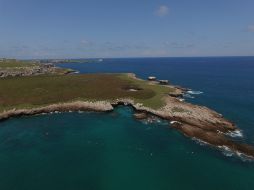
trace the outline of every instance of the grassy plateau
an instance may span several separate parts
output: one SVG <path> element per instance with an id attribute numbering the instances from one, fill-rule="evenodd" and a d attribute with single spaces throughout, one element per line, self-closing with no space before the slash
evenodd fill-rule
<path id="1" fill-rule="evenodd" d="M 23 61 L 12 59 L 7 59 L 3 60 L 0 60 L 0 69 L 13 68 L 22 68 L 27 67 L 36 66 L 36 64 L 32 62 L 28 61 Z"/>
<path id="2" fill-rule="evenodd" d="M 141 103 L 146 106 L 156 109 L 164 106 L 163 97 L 176 89 L 160 85 L 150 84 L 149 82 L 133 78 L 126 74 L 83 74 L 81 75 L 45 75 L 25 77 L 17 77 L 0 79 L 0 111 L 16 108 L 32 108 L 58 103 L 69 102 L 77 100 L 95 101 L 108 100 L 114 100 L 118 98 L 131 98 L 137 103 Z"/>

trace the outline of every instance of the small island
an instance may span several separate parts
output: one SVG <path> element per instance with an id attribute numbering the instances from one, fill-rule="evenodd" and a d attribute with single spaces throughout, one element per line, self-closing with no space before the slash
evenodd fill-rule
<path id="1" fill-rule="evenodd" d="M 243 154 L 254 159 L 254 148 L 246 144 L 242 144 L 231 139 L 227 134 L 238 129 L 233 123 L 222 117 L 222 115 L 206 107 L 195 105 L 182 101 L 181 98 L 187 89 L 177 86 L 155 80 L 145 80 L 137 78 L 134 73 L 129 73 L 109 74 L 105 73 L 97 74 L 68 74 L 73 72 L 72 70 L 64 69 L 52 65 L 35 63 L 33 62 L 9 61 L 3 60 L 0 64 L 0 121 L 13 117 L 55 112 L 82 111 L 93 111 L 108 112 L 113 110 L 117 105 L 125 105 L 132 106 L 136 113 L 133 115 L 138 119 L 144 119 L 155 116 L 170 121 L 170 126 L 178 130 L 188 137 L 199 139 L 213 146 L 226 147 L 239 154 Z"/>

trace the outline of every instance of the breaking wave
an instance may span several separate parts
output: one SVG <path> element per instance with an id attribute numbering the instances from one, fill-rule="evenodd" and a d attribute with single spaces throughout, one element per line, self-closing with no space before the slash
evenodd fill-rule
<path id="1" fill-rule="evenodd" d="M 192 140 L 194 141 L 198 144 L 202 146 L 207 145 L 208 145 L 210 144 L 197 138 L 193 137 Z"/>
<path id="2" fill-rule="evenodd" d="M 218 146 L 219 150 L 221 150 L 223 154 L 224 155 L 228 157 L 234 157 L 232 156 L 240 158 L 242 161 L 246 161 L 253 162 L 254 160 L 254 158 L 250 156 L 244 154 L 237 151 L 234 151 L 228 147 L 224 145 L 222 146 Z"/>
<path id="3" fill-rule="evenodd" d="M 190 90 L 186 92 L 189 94 L 196 95 L 203 94 L 203 92 L 201 91 L 196 91 Z"/>
<path id="4" fill-rule="evenodd" d="M 227 135 L 234 138 L 242 138 L 243 136 L 243 134 L 241 130 L 233 130 L 235 131 L 231 131 L 225 134 Z"/>
<path id="5" fill-rule="evenodd" d="M 184 94 L 183 97 L 188 98 L 194 99 L 193 98 L 195 97 L 190 95 L 190 94 Z"/>
<path id="6" fill-rule="evenodd" d="M 250 162 L 254 162 L 254 157 L 246 155 L 240 152 L 236 151 L 235 151 L 231 149 L 227 146 L 223 145 L 224 146 L 217 146 L 216 148 L 221 151 L 224 156 L 229 157 L 235 157 L 240 159 L 245 162 L 247 161 Z M 212 145 L 208 143 L 197 138 L 193 137 L 192 140 L 198 144 L 202 146 L 212 146 Z"/>
<path id="7" fill-rule="evenodd" d="M 230 157 L 234 155 L 235 153 L 228 147 L 224 145 L 225 146 L 218 146 L 218 148 L 222 151 L 223 155 L 228 156 L 226 157 Z"/>
<path id="8" fill-rule="evenodd" d="M 167 125 L 168 125 L 168 121 L 163 120 L 157 117 L 149 117 L 149 118 L 141 120 L 143 124 L 147 125 L 152 124 Z"/>

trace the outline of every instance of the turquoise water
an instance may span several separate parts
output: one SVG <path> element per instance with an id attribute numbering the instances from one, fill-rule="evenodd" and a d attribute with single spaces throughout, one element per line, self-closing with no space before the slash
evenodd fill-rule
<path id="1" fill-rule="evenodd" d="M 132 109 L 128 107 L 120 107 L 111 113 L 68 113 L 27 117 L 17 118 L 1 123 L 0 138 L 0 189 L 17 189 L 21 190 L 34 189 L 90 189 L 106 189 L 110 190 L 125 189 L 149 190 L 160 189 L 227 189 L 251 189 L 254 185 L 254 167 L 250 164 L 235 160 L 228 160 L 215 150 L 194 143 L 169 127 L 167 122 L 163 121 L 159 123 L 147 124 L 134 120 L 132 116 Z"/>
<path id="2" fill-rule="evenodd" d="M 222 151 L 203 145 L 185 137 L 175 130 L 170 128 L 168 123 L 164 121 L 149 124 L 132 119 L 133 110 L 129 107 L 120 106 L 110 113 L 66 113 L 14 118 L 0 123 L 0 189 L 5 190 L 64 189 L 110 190 L 127 189 L 148 190 L 203 189 L 212 190 L 216 189 L 245 190 L 254 189 L 254 163 L 242 160 L 233 156 L 225 156 Z M 204 92 L 204 93 L 185 100 L 212 107 L 237 124 L 242 131 L 244 136 L 236 140 L 250 143 L 254 143 L 253 115 L 254 107 L 254 58 L 164 58 L 160 59 L 108 59 L 101 63 L 87 64 L 68 64 L 63 66 L 79 69 L 82 73 L 91 72 L 134 72 L 143 78 L 153 74 L 161 78 L 170 80 L 174 83 Z"/>

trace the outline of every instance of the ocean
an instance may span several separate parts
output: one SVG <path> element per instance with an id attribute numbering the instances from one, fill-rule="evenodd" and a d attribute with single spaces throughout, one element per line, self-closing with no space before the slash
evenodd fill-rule
<path id="1" fill-rule="evenodd" d="M 177 131 L 170 128 L 167 121 L 159 120 L 154 123 L 139 122 L 132 117 L 133 111 L 130 107 L 120 106 L 110 113 L 95 113 L 91 112 L 69 113 L 60 113 L 27 117 L 13 118 L 0 123 L 0 190 L 56 189 L 77 190 L 81 189 L 94 190 L 116 190 L 120 189 L 147 190 L 181 190 L 190 189 L 223 190 L 227 189 L 234 190 L 254 190 L 254 161 L 250 161 L 224 150 L 213 148 L 194 139 L 187 138 Z M 74 63 L 62 64 L 58 66 L 75 69 L 83 73 L 100 73 L 105 72 L 110 73 L 131 72 L 144 79 L 151 75 L 161 79 L 167 79 L 173 84 L 193 89 L 185 99 L 190 102 L 209 107 L 221 113 L 228 119 L 234 122 L 242 130 L 234 137 L 238 141 L 254 145 L 254 57 L 203 57 L 201 58 L 143 58 L 105 59 L 101 62 L 85 63 Z"/>

